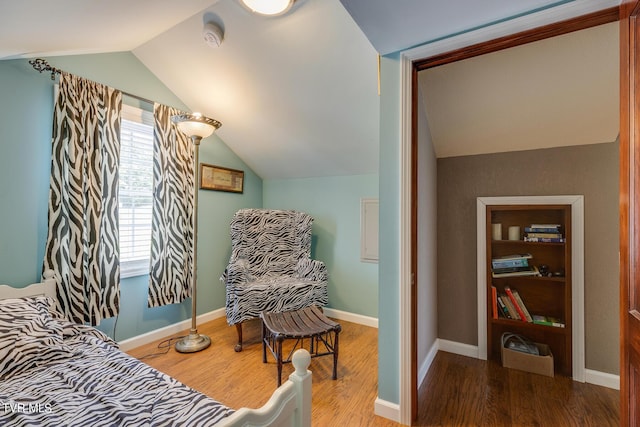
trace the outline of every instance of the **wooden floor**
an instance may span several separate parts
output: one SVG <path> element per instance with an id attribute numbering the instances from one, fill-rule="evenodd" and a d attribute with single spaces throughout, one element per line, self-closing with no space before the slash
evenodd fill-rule
<path id="1" fill-rule="evenodd" d="M 619 422 L 619 395 L 617 391 L 592 385 L 577 383 L 562 377 L 551 378 L 502 368 L 498 364 L 439 351 L 419 392 L 419 415 L 414 426 L 616 426 Z M 227 326 L 225 319 L 221 318 L 199 326 L 199 332 L 209 335 L 213 341 L 211 347 L 201 352 L 190 354 L 177 353 L 173 347 L 158 349 L 158 342 L 133 349 L 129 353 L 165 373 L 233 408 L 245 406 L 256 408 L 264 404 L 276 387 L 276 368 L 274 360 L 270 356 L 267 364 L 263 364 L 260 340 L 260 325 L 258 321 L 245 323 L 245 348 L 240 354 L 233 351 L 236 340 L 235 328 Z M 313 388 L 312 417 L 314 426 L 360 426 L 395 427 L 400 425 L 374 415 L 374 404 L 377 394 L 377 329 L 339 320 L 342 327 L 337 381 L 332 380 L 332 357 L 328 356 L 312 359 L 310 369 L 313 373 Z M 292 372 L 292 365 L 284 365 L 283 380 Z"/>
<path id="2" fill-rule="evenodd" d="M 439 351 L 419 391 L 420 400 L 418 422 L 414 425 L 425 426 L 543 426 L 556 427 L 568 426 L 591 427 L 619 426 L 619 392 L 608 388 L 576 382 L 567 377 L 557 376 L 553 378 L 505 368 L 496 362 L 481 360 Z"/>
<path id="3" fill-rule="evenodd" d="M 259 321 L 244 322 L 244 350 L 236 354 L 233 349 L 237 339 L 235 328 L 227 326 L 226 319 L 221 318 L 198 326 L 198 332 L 209 335 L 212 341 L 211 347 L 198 353 L 186 354 L 177 353 L 173 347 L 167 354 L 141 359 L 146 363 L 192 387 L 235 409 L 245 406 L 255 408 L 263 406 L 276 388 L 277 374 L 275 360 L 268 354 L 268 364 L 262 364 L 261 330 Z M 338 380 L 332 380 L 333 357 L 325 356 L 312 359 L 310 369 L 313 375 L 312 396 L 312 413 L 313 425 L 318 427 L 333 426 L 390 426 L 394 427 L 398 424 L 374 415 L 374 403 L 377 396 L 377 329 L 339 320 L 342 328 L 339 338 Z M 138 358 L 157 352 L 157 342 L 130 350 L 129 354 Z M 283 366 L 283 382 L 294 371 L 290 363 Z"/>

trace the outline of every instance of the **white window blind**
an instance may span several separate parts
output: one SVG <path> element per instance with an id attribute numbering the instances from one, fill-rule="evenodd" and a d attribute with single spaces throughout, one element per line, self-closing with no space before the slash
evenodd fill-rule
<path id="1" fill-rule="evenodd" d="M 153 186 L 153 113 L 124 104 L 122 111 L 119 180 L 119 229 L 121 278 L 130 277 L 148 274 L 150 253 Z"/>

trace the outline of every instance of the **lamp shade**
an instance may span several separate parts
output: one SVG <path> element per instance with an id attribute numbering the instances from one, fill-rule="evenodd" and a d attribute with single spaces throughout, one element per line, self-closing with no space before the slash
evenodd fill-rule
<path id="1" fill-rule="evenodd" d="M 210 135 L 221 126 L 221 123 L 216 120 L 205 117 L 198 113 L 191 114 L 187 114 L 175 115 L 171 117 L 172 121 L 178 128 L 183 133 L 190 137 L 195 137 L 204 138 Z"/>
<path id="2" fill-rule="evenodd" d="M 264 15 L 273 16 L 280 15 L 286 13 L 292 6 L 295 0 L 241 0 L 242 3 L 248 8 L 254 12 Z"/>

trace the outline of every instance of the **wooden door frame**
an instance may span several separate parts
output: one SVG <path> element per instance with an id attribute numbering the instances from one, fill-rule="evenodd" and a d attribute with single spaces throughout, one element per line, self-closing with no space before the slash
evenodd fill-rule
<path id="1" fill-rule="evenodd" d="M 402 423 L 415 419 L 418 407 L 417 390 L 417 313 L 417 267 L 418 261 L 417 240 L 418 207 L 417 196 L 418 192 L 417 171 L 419 166 L 417 160 L 418 139 L 417 135 L 417 105 L 418 99 L 417 80 L 418 72 L 426 69 L 552 37 L 620 20 L 623 5 L 596 11 L 588 12 L 576 18 L 570 18 L 557 22 L 531 26 L 531 30 L 516 32 L 509 30 L 510 21 L 473 32 L 473 36 L 481 39 L 485 36 L 488 41 L 474 44 L 465 43 L 464 36 L 408 50 L 401 54 L 402 104 L 402 160 L 406 173 L 403 182 L 409 181 L 408 188 L 404 187 L 403 193 L 406 197 L 404 207 L 408 217 L 407 230 L 411 235 L 404 237 L 408 246 L 408 259 L 401 260 L 404 282 L 410 281 L 410 286 L 401 289 L 401 303 L 407 302 L 411 309 L 407 315 L 400 314 L 401 335 L 410 343 L 410 352 L 401 352 L 400 410 L 399 418 Z M 402 380 L 402 374 L 410 371 L 410 381 Z M 624 264 L 621 246 L 621 269 Z M 495 37 L 502 31 L 503 36 Z M 574 4 L 566 7 L 579 7 Z"/>
<path id="2" fill-rule="evenodd" d="M 637 425 L 637 397 L 630 381 L 630 367 L 632 355 L 629 351 L 632 331 L 630 327 L 630 310 L 635 305 L 633 301 L 637 298 L 635 291 L 640 273 L 640 266 L 637 261 L 640 250 L 640 238 L 637 233 L 640 228 L 640 199 L 637 194 L 640 176 L 639 154 L 637 148 L 640 143 L 640 132 L 638 120 L 634 119 L 640 114 L 640 80 L 639 60 L 636 54 L 640 47 L 638 29 L 639 2 L 635 0 L 623 0 L 620 7 L 620 161 L 619 189 L 620 193 L 620 314 L 620 402 L 621 408 L 620 419 L 621 425 Z"/>

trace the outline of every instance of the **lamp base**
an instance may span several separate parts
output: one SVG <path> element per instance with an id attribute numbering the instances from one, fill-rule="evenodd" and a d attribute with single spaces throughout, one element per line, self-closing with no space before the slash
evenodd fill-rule
<path id="1" fill-rule="evenodd" d="M 208 336 L 192 332 L 187 336 L 177 341 L 175 347 L 178 352 L 184 353 L 188 353 L 197 352 L 205 349 L 209 347 L 212 342 Z"/>

